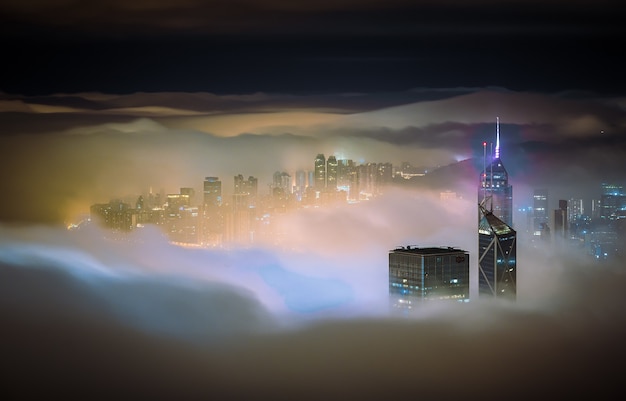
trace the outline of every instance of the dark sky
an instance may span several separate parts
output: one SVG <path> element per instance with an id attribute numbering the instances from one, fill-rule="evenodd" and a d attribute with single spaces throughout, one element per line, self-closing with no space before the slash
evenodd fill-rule
<path id="1" fill-rule="evenodd" d="M 407 89 L 416 87 L 500 86 L 515 90 L 531 91 L 590 90 L 607 94 L 618 94 L 625 90 L 620 74 L 624 67 L 620 54 L 625 39 L 624 14 L 617 1 L 433 1 L 305 1 L 293 2 L 277 0 L 269 1 L 135 1 L 130 5 L 121 0 L 84 2 L 61 0 L 42 0 L 30 2 L 6 1 L 0 6 L 0 29 L 5 71 L 0 82 L 0 90 L 8 93 L 41 94 L 93 91 L 120 93 L 143 91 L 208 91 L 213 93 L 378 91 Z"/>

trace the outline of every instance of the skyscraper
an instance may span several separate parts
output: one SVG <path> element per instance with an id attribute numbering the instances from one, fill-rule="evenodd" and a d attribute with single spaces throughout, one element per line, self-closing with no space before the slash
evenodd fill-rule
<path id="1" fill-rule="evenodd" d="M 570 223 L 574 223 L 581 219 L 584 214 L 585 216 L 585 211 L 583 199 L 575 198 L 570 198 L 568 202 L 568 211 L 567 209 L 568 221 Z"/>
<path id="2" fill-rule="evenodd" d="M 567 200 L 559 200 L 559 208 L 554 211 L 554 225 L 553 223 L 555 239 L 561 240 L 565 240 L 567 238 L 568 230 L 568 218 L 567 214 L 568 206 Z"/>
<path id="3" fill-rule="evenodd" d="M 486 154 L 485 157 L 485 166 L 480 177 L 480 184 L 478 192 L 478 203 L 484 205 L 484 207 L 509 226 L 513 226 L 512 217 L 513 208 L 512 203 L 512 187 L 508 181 L 508 173 L 503 164 L 500 158 L 500 144 L 499 117 L 497 121 L 496 141 L 495 154 L 487 166 Z M 482 143 L 484 147 L 486 153 L 486 143 Z"/>
<path id="4" fill-rule="evenodd" d="M 327 160 L 326 175 L 326 188 L 332 191 L 337 189 L 338 171 L 338 162 L 335 156 L 330 155 Z"/>
<path id="5" fill-rule="evenodd" d="M 205 208 L 211 206 L 220 206 L 222 202 L 222 190 L 221 182 L 218 177 L 206 177 L 204 182 L 203 189 L 203 204 Z"/>
<path id="6" fill-rule="evenodd" d="M 326 185 L 326 160 L 324 154 L 318 154 L 315 159 L 314 169 L 315 179 L 315 189 L 319 191 L 325 189 Z"/>
<path id="7" fill-rule="evenodd" d="M 469 252 L 450 247 L 435 248 L 435 247 L 422 248 L 407 246 L 394 249 L 389 252 L 389 294 L 392 307 L 403 310 L 413 309 L 420 302 L 430 300 L 452 300 L 463 301 L 469 299 Z"/>
<path id="8" fill-rule="evenodd" d="M 548 190 L 544 188 L 534 189 L 533 200 L 533 236 L 540 236 L 544 235 L 546 230 L 549 231 L 549 228 L 547 227 L 549 218 L 548 217 Z"/>
<path id="9" fill-rule="evenodd" d="M 495 154 L 488 167 L 485 159 L 485 167 L 481 175 L 478 197 L 479 218 L 478 222 L 479 244 L 478 260 L 479 276 L 479 296 L 516 299 L 516 231 L 512 229 L 512 187 L 508 182 L 508 174 L 500 158 L 499 118 L 497 118 L 496 141 Z"/>
<path id="10" fill-rule="evenodd" d="M 626 209 L 626 194 L 623 193 L 623 186 L 617 185 L 602 183 L 602 192 L 600 202 L 601 211 L 599 216 L 603 220 L 614 220 L 621 210 Z"/>
<path id="11" fill-rule="evenodd" d="M 479 295 L 498 298 L 505 298 L 514 300 L 516 296 L 516 231 L 487 209 L 483 205 L 479 205 L 479 257 L 478 262 L 479 272 L 478 276 L 479 286 Z"/>
<path id="12" fill-rule="evenodd" d="M 222 200 L 222 189 L 221 182 L 218 177 L 206 177 L 203 186 L 203 216 L 202 243 L 213 246 L 221 244 L 223 233 L 223 215 L 221 210 Z"/>

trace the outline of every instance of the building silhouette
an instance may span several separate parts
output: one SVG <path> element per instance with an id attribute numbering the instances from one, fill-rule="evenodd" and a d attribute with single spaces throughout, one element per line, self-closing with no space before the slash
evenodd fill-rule
<path id="1" fill-rule="evenodd" d="M 478 193 L 478 203 L 485 203 L 485 207 L 493 213 L 497 217 L 509 226 L 513 226 L 512 215 L 513 210 L 512 195 L 512 187 L 508 181 L 508 173 L 503 164 L 500 157 L 500 148 L 499 117 L 497 123 L 496 144 L 495 153 L 488 165 L 485 159 L 485 166 L 480 177 L 480 183 Z M 485 148 L 487 143 L 482 143 Z"/>
<path id="2" fill-rule="evenodd" d="M 516 231 L 481 204 L 479 208 L 479 251 L 478 268 L 479 296 L 512 299 L 516 299 L 516 259 L 517 235 Z"/>
<path id="3" fill-rule="evenodd" d="M 533 236 L 538 236 L 540 237 L 545 236 L 545 230 L 548 225 L 549 218 L 548 215 L 548 208 L 549 196 L 548 189 L 544 188 L 535 188 L 533 195 L 533 209 L 532 213 L 533 225 Z"/>
<path id="4" fill-rule="evenodd" d="M 202 243 L 206 245 L 214 246 L 222 244 L 223 234 L 223 217 L 221 208 L 222 204 L 222 183 L 218 177 L 206 177 L 203 184 L 203 208 Z"/>
<path id="5" fill-rule="evenodd" d="M 554 210 L 554 223 L 553 223 L 555 239 L 562 241 L 567 239 L 569 227 L 568 213 L 568 204 L 567 200 L 559 200 L 559 208 Z"/>
<path id="6" fill-rule="evenodd" d="M 314 188 L 318 191 L 325 189 L 326 185 L 326 160 L 324 154 L 318 154 L 315 159 L 314 164 L 314 175 L 315 183 Z"/>
<path id="7" fill-rule="evenodd" d="M 407 246 L 397 248 L 389 252 L 389 287 L 390 303 L 393 308 L 403 310 L 411 310 L 421 302 L 431 300 L 450 300 L 465 301 L 469 300 L 469 252 L 451 247 L 427 247 L 423 248 Z"/>
<path id="8" fill-rule="evenodd" d="M 619 214 L 618 212 L 626 209 L 626 194 L 623 193 L 623 187 L 619 185 L 602 183 L 602 191 L 600 201 L 600 218 L 603 220 L 615 220 Z"/>
<path id="9" fill-rule="evenodd" d="M 130 205 L 117 199 L 105 204 L 94 204 L 90 206 L 90 219 L 103 227 L 119 231 L 130 231 L 137 226 L 137 214 L 136 210 L 131 208 Z"/>
<path id="10" fill-rule="evenodd" d="M 338 182 L 338 162 L 335 156 L 332 155 L 328 157 L 326 165 L 326 188 L 331 191 L 336 190 Z"/>

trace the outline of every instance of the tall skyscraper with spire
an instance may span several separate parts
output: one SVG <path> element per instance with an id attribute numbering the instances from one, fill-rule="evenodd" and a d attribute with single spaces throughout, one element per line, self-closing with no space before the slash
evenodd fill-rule
<path id="1" fill-rule="evenodd" d="M 513 226 L 512 217 L 513 208 L 512 201 L 512 187 L 508 181 L 508 173 L 503 164 L 500 157 L 500 141 L 499 116 L 497 120 L 496 139 L 495 154 L 490 156 L 491 160 L 487 161 L 486 148 L 487 142 L 483 143 L 484 149 L 484 168 L 480 177 L 480 183 L 478 191 L 478 202 L 509 226 Z"/>
<path id="2" fill-rule="evenodd" d="M 512 227 L 512 187 L 508 182 L 508 174 L 500 158 L 499 117 L 497 122 L 495 154 L 488 165 L 486 158 L 486 143 L 484 143 L 484 168 L 481 174 L 478 195 L 478 232 L 479 236 L 478 251 L 478 267 L 479 295 L 498 298 L 516 299 L 516 232 Z"/>

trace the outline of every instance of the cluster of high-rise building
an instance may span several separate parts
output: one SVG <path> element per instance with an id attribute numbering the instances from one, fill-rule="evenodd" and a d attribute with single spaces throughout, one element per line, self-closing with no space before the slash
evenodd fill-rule
<path id="1" fill-rule="evenodd" d="M 556 246 L 566 246 L 572 249 L 580 248 L 597 260 L 609 260 L 616 259 L 624 250 L 624 242 L 626 235 L 626 196 L 621 185 L 601 183 L 598 198 L 586 200 L 580 198 L 558 199 L 558 206 L 551 211 L 549 208 L 550 192 L 548 188 L 539 188 L 534 190 L 533 201 L 533 206 L 523 210 L 526 216 L 526 231 L 530 233 L 534 241 L 538 243 L 551 243 Z"/>
<path id="2" fill-rule="evenodd" d="M 301 207 L 314 207 L 365 200 L 382 193 L 384 188 L 395 178 L 406 179 L 427 174 L 426 168 L 416 168 L 405 162 L 398 170 L 390 163 L 356 163 L 320 153 L 314 158 L 312 171 L 297 170 L 294 177 L 285 172 L 275 171 L 268 193 L 260 193 L 257 178 L 240 174 L 234 176 L 234 191 L 229 197 L 223 197 L 220 177 L 206 176 L 199 197 L 191 187 L 180 188 L 179 193 L 163 195 L 150 193 L 138 197 L 134 205 L 117 200 L 91 206 L 91 216 L 107 227 L 121 231 L 128 231 L 146 224 L 161 225 L 173 243 L 202 246 L 247 245 L 259 241 L 281 243 L 281 234 L 274 225 L 288 210 Z M 496 125 L 496 141 L 487 154 L 487 142 L 483 143 L 483 165 L 478 182 L 477 201 L 477 243 L 478 296 L 515 300 L 517 296 L 517 260 L 518 230 L 513 228 L 513 190 L 508 173 L 500 157 L 500 127 L 498 118 Z M 611 259 L 619 254 L 626 235 L 626 195 L 620 185 L 602 184 L 601 196 L 587 207 L 582 199 L 559 199 L 557 208 L 549 212 L 549 188 L 535 188 L 533 195 L 533 206 L 526 210 L 526 233 L 531 239 L 530 244 L 544 244 L 550 242 L 577 247 L 599 260 Z M 392 305 L 401 309 L 411 309 L 420 301 L 445 299 L 468 301 L 470 292 L 470 252 L 453 247 L 429 247 L 405 246 L 389 251 L 389 292 Z M 453 191 L 441 193 L 442 200 L 457 196 Z"/>
<path id="3" fill-rule="evenodd" d="M 180 188 L 180 193 L 164 194 L 149 194 L 139 196 L 134 204 L 117 200 L 102 204 L 93 204 L 90 209 L 90 216 L 104 226 L 119 231 L 129 231 L 147 224 L 162 226 L 172 242 L 189 245 L 208 246 L 246 245 L 261 240 L 275 243 L 280 241 L 281 234 L 274 223 L 286 212 L 295 208 L 325 206 L 340 203 L 351 203 L 365 200 L 382 193 L 385 186 L 391 183 L 393 176 L 393 167 L 391 163 L 370 163 L 358 164 L 348 159 L 337 159 L 335 155 L 327 158 L 321 153 L 315 157 L 312 171 L 298 170 L 293 178 L 288 172 L 277 171 L 273 174 L 269 192 L 259 190 L 258 179 L 252 176 L 246 178 L 241 174 L 234 176 L 232 195 L 224 196 L 222 192 L 222 182 L 219 177 L 209 176 L 202 182 L 202 195 L 197 197 L 194 188 Z M 411 169 L 410 164 L 404 163 L 400 172 Z"/>
<path id="4" fill-rule="evenodd" d="M 626 195 L 620 185 L 603 184 L 600 198 L 590 202 L 590 213 L 586 213 L 583 199 L 559 199 L 558 206 L 550 214 L 549 205 L 549 189 L 536 187 L 533 194 L 533 206 L 525 210 L 527 227 L 526 233 L 530 234 L 530 247 L 552 242 L 556 246 L 571 246 L 566 251 L 577 248 L 597 260 L 608 260 L 617 258 L 624 250 L 626 234 Z M 500 157 L 499 118 L 497 122 L 495 152 L 490 151 L 487 159 L 487 143 L 483 143 L 483 168 L 480 175 L 478 189 L 478 246 L 476 255 L 478 263 L 478 296 L 514 300 L 517 296 L 517 257 L 518 233 L 513 227 L 513 189 L 506 169 Z M 402 311 L 410 310 L 423 301 L 450 299 L 460 301 L 468 301 L 470 292 L 469 273 L 470 252 L 451 247 L 429 247 L 405 246 L 389 251 L 389 292 L 391 306 Z"/>

